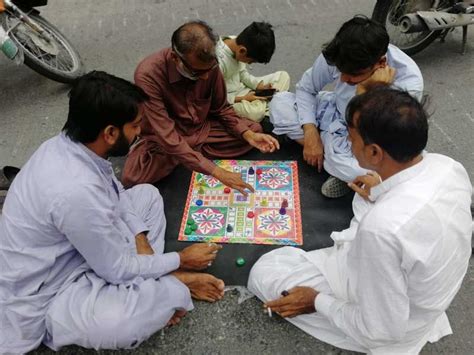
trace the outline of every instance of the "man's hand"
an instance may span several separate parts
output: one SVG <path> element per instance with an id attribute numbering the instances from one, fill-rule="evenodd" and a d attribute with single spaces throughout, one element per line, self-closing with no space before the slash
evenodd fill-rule
<path id="1" fill-rule="evenodd" d="M 152 255 L 155 253 L 154 252 L 151 246 L 145 233 L 141 233 L 134 237 L 136 238 L 135 239 L 137 252 L 137 254 L 142 255 Z"/>
<path id="2" fill-rule="evenodd" d="M 261 82 L 259 82 L 256 88 L 258 90 L 273 89 L 273 87 L 271 83 L 265 84 L 264 83 L 262 80 Z"/>
<path id="3" fill-rule="evenodd" d="M 248 194 L 247 189 L 254 193 L 254 188 L 249 184 L 243 181 L 241 175 L 238 173 L 231 172 L 226 170 L 219 167 L 216 167 L 212 173 L 212 177 L 213 176 L 220 181 L 225 185 L 233 189 L 237 190 L 245 196 L 249 195 Z"/>
<path id="4" fill-rule="evenodd" d="M 261 133 L 256 133 L 250 130 L 248 130 L 243 133 L 242 137 L 252 146 L 258 149 L 263 153 L 271 153 L 280 148 L 279 141 L 270 135 Z"/>
<path id="5" fill-rule="evenodd" d="M 386 65 L 386 66 L 378 68 L 371 76 L 357 85 L 356 94 L 359 95 L 364 93 L 372 88 L 372 87 L 380 85 L 384 85 L 388 86 L 392 84 L 394 80 L 396 72 L 396 69 Z"/>
<path id="6" fill-rule="evenodd" d="M 265 303 L 263 307 L 270 308 L 274 312 L 275 312 L 283 317 L 294 317 L 303 314 L 313 313 L 316 312 L 314 304 L 317 296 L 320 293 L 309 287 L 295 287 L 288 291 L 288 295 L 280 298 L 276 300 Z"/>
<path id="7" fill-rule="evenodd" d="M 377 185 L 381 183 L 381 178 L 376 172 L 370 171 L 365 175 L 357 177 L 354 181 L 348 184 L 348 186 L 362 197 L 367 200 L 369 200 L 370 192 L 372 187 Z"/>
<path id="8" fill-rule="evenodd" d="M 312 166 L 317 167 L 319 173 L 322 171 L 324 159 L 324 148 L 318 130 L 314 124 L 303 124 L 304 136 L 304 144 L 303 155 L 304 159 L 308 164 Z"/>
<path id="9" fill-rule="evenodd" d="M 235 97 L 234 102 L 237 103 L 245 100 L 246 101 L 251 102 L 257 100 L 267 101 L 272 97 L 257 96 L 255 95 L 255 91 L 250 91 L 249 93 L 243 96 L 241 96 Z"/>
<path id="10" fill-rule="evenodd" d="M 180 269 L 193 270 L 202 270 L 212 265 L 212 263 L 215 259 L 219 250 L 222 249 L 222 246 L 214 243 L 198 243 L 187 247 L 178 253 L 180 257 Z"/>

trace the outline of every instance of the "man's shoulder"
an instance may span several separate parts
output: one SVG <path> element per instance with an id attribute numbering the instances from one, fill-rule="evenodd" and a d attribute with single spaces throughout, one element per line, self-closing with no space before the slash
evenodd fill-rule
<path id="1" fill-rule="evenodd" d="M 151 54 L 143 59 L 138 65 L 135 71 L 135 81 L 138 78 L 146 78 L 159 76 L 165 74 L 167 70 L 167 58 L 171 49 L 169 48 L 165 48 Z"/>

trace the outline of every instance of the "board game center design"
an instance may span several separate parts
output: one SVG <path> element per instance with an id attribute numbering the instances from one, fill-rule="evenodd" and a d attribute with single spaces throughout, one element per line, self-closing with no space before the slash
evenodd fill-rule
<path id="1" fill-rule="evenodd" d="M 199 173 L 193 171 L 181 225 L 178 240 L 196 242 L 240 243 L 280 245 L 303 245 L 297 162 L 293 161 L 259 161 L 237 160 L 215 160 L 217 165 L 227 170 L 240 173 L 244 181 L 252 186 L 256 191 L 245 196 L 238 191 L 229 188 L 213 177 Z"/>

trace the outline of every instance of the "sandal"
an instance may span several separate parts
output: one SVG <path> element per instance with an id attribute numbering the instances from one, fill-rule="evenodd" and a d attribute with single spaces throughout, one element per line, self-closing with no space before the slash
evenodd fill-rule
<path id="1" fill-rule="evenodd" d="M 4 167 L 0 169 L 0 190 L 8 190 L 8 189 L 16 176 L 20 170 L 19 168 L 11 166 L 4 166 Z"/>

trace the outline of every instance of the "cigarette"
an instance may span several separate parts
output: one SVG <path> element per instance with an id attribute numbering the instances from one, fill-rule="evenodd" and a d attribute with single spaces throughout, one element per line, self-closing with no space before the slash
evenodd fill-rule
<path id="1" fill-rule="evenodd" d="M 269 317 L 272 317 L 272 311 L 270 307 L 267 307 L 267 310 Z"/>

